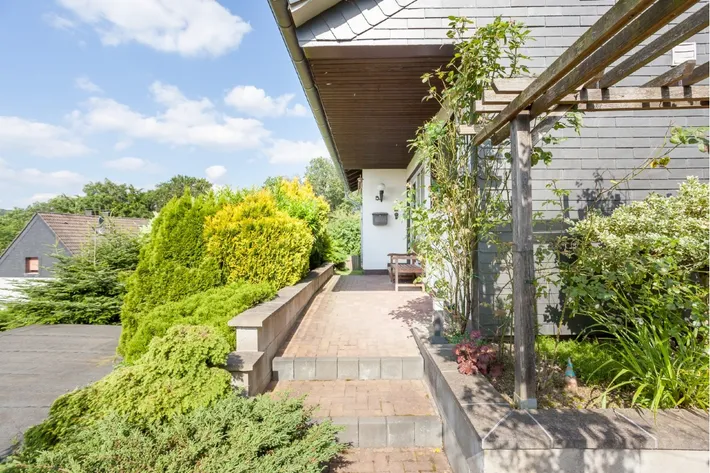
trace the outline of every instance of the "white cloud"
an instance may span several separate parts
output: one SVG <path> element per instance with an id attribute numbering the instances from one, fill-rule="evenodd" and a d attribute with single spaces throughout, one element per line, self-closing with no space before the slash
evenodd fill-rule
<path id="1" fill-rule="evenodd" d="M 322 140 L 316 141 L 294 141 L 281 139 L 273 140 L 272 145 L 265 150 L 271 164 L 296 164 L 307 163 L 312 159 L 316 157 L 323 156 L 328 157 L 329 153 Z"/>
<path id="2" fill-rule="evenodd" d="M 145 0 L 123 1 L 91 0 L 58 0 L 59 4 L 69 10 L 81 21 L 92 26 L 104 44 L 113 46 L 133 42 L 145 45 L 164 52 L 176 52 L 185 56 L 205 55 L 218 56 L 238 47 L 243 38 L 252 29 L 249 24 L 214 0 Z"/>
<path id="3" fill-rule="evenodd" d="M 9 167 L 6 161 L 0 159 L 0 182 L 21 185 L 28 185 L 55 188 L 63 188 L 67 186 L 79 185 L 84 183 L 88 180 L 82 175 L 72 171 L 64 170 L 47 172 L 32 168 L 17 169 Z"/>
<path id="4" fill-rule="evenodd" d="M 50 200 L 53 198 L 58 196 L 60 194 L 52 193 L 37 193 L 39 194 L 34 194 L 28 199 L 30 204 L 40 202 L 45 202 Z"/>
<path id="5" fill-rule="evenodd" d="M 62 127 L 12 116 L 0 116 L 0 149 L 26 151 L 35 156 L 48 157 L 64 157 L 84 155 L 91 151 L 67 129 Z"/>
<path id="6" fill-rule="evenodd" d="M 155 163 L 136 157 L 124 157 L 117 159 L 108 161 L 104 163 L 105 167 L 121 171 L 141 172 L 148 173 L 156 172 L 160 169 Z"/>
<path id="7" fill-rule="evenodd" d="M 76 110 L 70 115 L 77 127 L 88 132 L 112 131 L 124 133 L 128 139 L 147 139 L 169 144 L 194 146 L 225 150 L 234 150 L 260 147 L 271 132 L 264 128 L 262 122 L 255 119 L 234 117 L 217 112 L 211 101 L 205 98 L 195 100 L 187 99 L 177 87 L 154 81 L 150 88 L 153 99 L 165 110 L 153 116 L 144 115 L 112 99 L 93 97 L 87 102 L 85 111 Z"/>
<path id="8" fill-rule="evenodd" d="M 121 140 L 115 143 L 114 145 L 114 149 L 120 151 L 132 146 L 133 142 L 129 139 L 125 139 L 127 140 Z"/>
<path id="9" fill-rule="evenodd" d="M 226 175 L 227 171 L 226 167 L 219 165 L 214 165 L 205 169 L 205 173 L 209 181 L 214 183 L 218 181 Z"/>
<path id="10" fill-rule="evenodd" d="M 99 86 L 92 82 L 87 76 L 82 76 L 75 79 L 75 86 L 79 89 L 83 90 L 90 93 L 102 93 L 103 91 Z"/>
<path id="11" fill-rule="evenodd" d="M 75 28 L 76 24 L 72 21 L 66 18 L 55 13 L 48 13 L 43 16 L 44 21 L 54 28 L 64 30 L 70 30 Z"/>
<path id="12" fill-rule="evenodd" d="M 302 104 L 296 104 L 292 107 L 289 107 L 289 103 L 293 100 L 295 94 L 284 94 L 275 98 L 267 95 L 264 90 L 253 86 L 236 86 L 229 92 L 225 98 L 225 103 L 234 107 L 241 112 L 258 117 L 271 117 L 287 115 L 298 116 L 306 116 L 307 110 Z"/>

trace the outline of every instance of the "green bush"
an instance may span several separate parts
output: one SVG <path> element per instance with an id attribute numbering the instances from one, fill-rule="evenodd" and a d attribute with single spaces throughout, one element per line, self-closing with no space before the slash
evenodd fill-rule
<path id="1" fill-rule="evenodd" d="M 309 259 L 314 239 L 305 223 L 278 210 L 273 197 L 266 189 L 247 197 L 239 205 L 226 205 L 213 216 L 207 218 L 205 229 L 208 253 L 217 261 L 222 269 L 224 279 L 230 282 L 239 280 L 256 283 L 266 282 L 277 288 L 294 284 L 307 274 L 309 267 Z"/>
<path id="2" fill-rule="evenodd" d="M 602 343 L 592 340 L 563 340 L 556 343 L 555 337 L 538 336 L 536 343 L 536 351 L 542 357 L 554 360 L 562 369 L 566 366 L 568 359 L 572 361 L 576 375 L 580 380 L 590 385 L 607 386 L 615 376 L 615 372 L 609 364 L 614 354 L 613 348 L 607 343 Z"/>
<path id="3" fill-rule="evenodd" d="M 126 342 L 134 336 L 141 314 L 167 302 L 178 301 L 189 296 L 223 284 L 220 268 L 216 261 L 206 255 L 205 244 L 203 237 L 205 217 L 214 214 L 217 210 L 214 196 L 210 194 L 194 198 L 187 191 L 182 197 L 171 200 L 154 220 L 148 242 L 141 249 L 139 260 L 136 270 L 127 281 L 127 292 L 121 315 L 121 321 L 123 328 L 119 345 L 119 353 L 124 354 Z"/>
<path id="4" fill-rule="evenodd" d="M 232 395 L 214 404 L 174 418 L 170 422 L 143 426 L 116 414 L 111 415 L 84 430 L 52 451 L 40 453 L 28 462 L 15 462 L 10 471 L 36 472 L 57 471 L 71 471 L 77 473 L 134 473 L 157 472 L 192 473 L 321 473 L 326 464 L 345 448 L 335 440 L 337 430 L 330 422 L 312 423 L 310 418 L 311 410 L 303 408 L 302 399 L 276 399 L 266 396 L 244 398 Z"/>
<path id="5" fill-rule="evenodd" d="M 212 405 L 232 392 L 230 374 L 222 368 L 230 348 L 228 342 L 211 327 L 197 326 L 176 326 L 169 329 L 164 337 L 152 339 L 147 352 L 132 366 L 120 367 L 99 381 L 59 397 L 51 406 L 49 416 L 44 422 L 29 429 L 25 434 L 25 442 L 21 457 L 31 456 L 38 451 L 45 450 L 83 430 L 112 413 L 116 413 L 137 426 L 144 428 L 198 408 Z"/>
<path id="6" fill-rule="evenodd" d="M 0 331 L 33 324 L 114 324 L 119 322 L 121 305 L 125 291 L 124 280 L 137 265 L 140 245 L 140 237 L 118 233 L 110 233 L 99 239 L 96 248 L 87 247 L 82 253 L 72 256 L 59 251 L 53 256 L 58 260 L 53 269 L 55 278 L 39 281 L 33 281 L 20 287 L 21 299 L 6 303 L 6 310 L 0 311 Z"/>
<path id="7" fill-rule="evenodd" d="M 334 242 L 342 248 L 346 255 L 359 255 L 361 251 L 361 218 L 360 213 L 353 213 L 347 212 L 341 209 L 339 209 L 332 213 L 328 225 L 328 232 Z"/>
<path id="8" fill-rule="evenodd" d="M 302 183 L 297 179 L 290 180 L 282 179 L 276 184 L 272 184 L 269 189 L 273 195 L 278 209 L 293 217 L 305 222 L 310 230 L 313 237 L 313 244 L 309 260 L 310 268 L 317 267 L 327 260 L 330 250 L 330 239 L 327 233 L 328 216 L 330 209 L 329 205 L 323 197 L 316 196 L 311 185 L 308 181 Z"/>
<path id="9" fill-rule="evenodd" d="M 124 349 L 124 356 L 127 362 L 132 362 L 146 352 L 150 342 L 154 337 L 164 335 L 172 325 L 203 325 L 212 327 L 230 344 L 230 348 L 234 350 L 234 329 L 226 324 L 232 317 L 257 304 L 273 297 L 275 292 L 272 286 L 266 283 L 255 284 L 236 282 L 227 286 L 215 288 L 188 297 L 180 301 L 168 303 L 157 307 L 141 315 L 138 321 L 137 329 L 131 339 L 126 341 Z"/>
<path id="10" fill-rule="evenodd" d="M 610 389 L 630 389 L 634 394 L 632 403 L 644 407 L 658 408 L 695 406 L 704 408 L 708 407 L 708 354 L 705 348 L 708 340 L 708 263 L 709 227 L 708 186 L 692 178 L 681 185 L 677 197 L 663 197 L 653 194 L 642 201 L 618 208 L 608 217 L 594 213 L 573 226 L 562 244 L 568 259 L 561 262 L 560 273 L 565 299 L 565 314 L 572 317 L 582 316 L 591 319 L 594 324 L 591 330 L 614 339 L 613 356 L 607 368 L 617 373 Z"/>

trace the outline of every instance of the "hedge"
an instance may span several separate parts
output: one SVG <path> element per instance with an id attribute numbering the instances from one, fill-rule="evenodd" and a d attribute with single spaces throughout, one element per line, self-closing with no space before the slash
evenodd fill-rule
<path id="1" fill-rule="evenodd" d="M 236 282 L 227 286 L 215 288 L 188 297 L 180 301 L 169 303 L 155 308 L 139 316 L 136 330 L 133 336 L 125 341 L 124 354 L 126 361 L 132 362 L 146 352 L 152 338 L 164 335 L 172 325 L 203 325 L 213 327 L 234 350 L 235 344 L 234 330 L 226 324 L 230 319 L 247 309 L 274 296 L 275 292 L 272 286 L 266 283 L 256 284 Z"/>
<path id="2" fill-rule="evenodd" d="M 138 319 L 141 314 L 167 302 L 178 301 L 186 297 L 223 284 L 217 262 L 206 255 L 203 237 L 205 217 L 218 211 L 213 194 L 193 198 L 187 191 L 182 197 L 170 201 L 161 211 L 152 224 L 149 240 L 141 249 L 139 260 L 136 270 L 127 281 L 127 292 L 121 314 L 121 320 L 123 328 L 118 350 L 123 355 L 127 341 L 131 339 L 138 327 Z"/>
<path id="3" fill-rule="evenodd" d="M 278 210 L 274 198 L 266 189 L 249 196 L 239 205 L 226 205 L 213 216 L 207 218 L 205 226 L 205 236 L 208 254 L 216 260 L 222 269 L 223 278 L 230 282 L 241 280 L 256 283 L 266 282 L 277 288 L 294 284 L 307 274 L 309 267 L 309 259 L 314 239 L 305 223 Z"/>

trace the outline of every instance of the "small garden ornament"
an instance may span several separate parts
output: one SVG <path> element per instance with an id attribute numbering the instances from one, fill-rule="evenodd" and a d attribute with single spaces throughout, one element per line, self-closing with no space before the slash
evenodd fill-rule
<path id="1" fill-rule="evenodd" d="M 568 358 L 567 366 L 565 372 L 564 379 L 565 377 L 565 385 L 566 389 L 572 391 L 576 391 L 577 387 L 577 378 L 572 365 L 571 358 Z"/>

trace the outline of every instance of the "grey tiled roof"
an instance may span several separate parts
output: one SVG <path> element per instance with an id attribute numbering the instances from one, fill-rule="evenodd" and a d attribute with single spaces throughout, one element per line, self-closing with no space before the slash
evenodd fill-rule
<path id="1" fill-rule="evenodd" d="M 56 235 L 59 240 L 64 244 L 68 251 L 74 254 L 79 253 L 83 245 L 91 242 L 91 238 L 95 235 L 95 230 L 98 225 L 98 216 L 90 216 L 71 214 L 43 213 L 38 213 L 38 215 L 49 227 Z M 150 220 L 137 218 L 128 218 L 108 217 L 104 223 L 104 227 L 110 229 L 120 232 L 135 234 L 139 232 L 140 228 L 149 224 Z"/>

